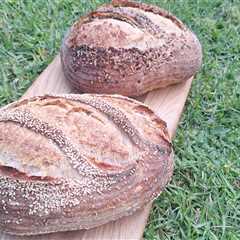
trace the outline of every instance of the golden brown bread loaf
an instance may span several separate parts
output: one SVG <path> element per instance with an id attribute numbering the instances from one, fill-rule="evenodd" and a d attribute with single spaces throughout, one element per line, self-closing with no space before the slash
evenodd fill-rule
<path id="1" fill-rule="evenodd" d="M 183 23 L 170 13 L 158 7 L 136 2 L 121 0 L 114 0 L 111 4 L 103 5 L 95 11 L 82 18 L 73 25 L 64 39 L 61 51 L 61 57 L 63 69 L 67 80 L 77 89 L 85 92 L 98 93 L 116 93 L 128 96 L 137 96 L 157 88 L 163 87 L 186 80 L 193 76 L 199 70 L 202 59 L 202 55 L 201 46 L 197 38 Z"/>
<path id="2" fill-rule="evenodd" d="M 165 122 L 160 119 L 147 107 L 141 103 L 118 95 L 94 95 L 88 94 L 70 95 L 58 96 L 42 96 L 18 101 L 0 109 L 0 229 L 5 232 L 20 235 L 31 235 L 52 232 L 91 228 L 130 214 L 142 207 L 157 196 L 164 188 L 170 179 L 173 171 L 172 150 Z"/>

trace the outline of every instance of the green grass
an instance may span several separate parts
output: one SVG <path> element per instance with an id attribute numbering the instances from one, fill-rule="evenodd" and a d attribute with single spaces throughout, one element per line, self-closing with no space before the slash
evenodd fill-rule
<path id="1" fill-rule="evenodd" d="M 170 0 L 152 1 L 147 2 L 155 3 L 171 11 L 186 23 L 198 35 L 204 49 L 204 63 L 201 71 L 194 82 L 174 143 L 176 165 L 173 180 L 167 189 L 155 202 L 144 235 L 145 239 L 200 239 L 204 240 L 211 239 L 236 240 L 240 239 L 240 80 L 240 0 L 180 0 L 176 1 Z M 92 9 L 97 5 L 106 1 L 41 0 L 35 1 L 25 0 L 2 0 L 0 6 L 0 106 L 19 98 L 33 81 L 52 60 L 59 50 L 62 38 L 66 30 L 78 16 Z"/>

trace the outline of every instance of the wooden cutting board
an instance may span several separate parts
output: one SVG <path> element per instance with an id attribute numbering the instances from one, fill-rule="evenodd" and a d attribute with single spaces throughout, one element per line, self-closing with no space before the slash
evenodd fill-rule
<path id="1" fill-rule="evenodd" d="M 117 239 L 120 240 L 141 239 L 146 225 L 149 213 L 151 208 L 151 203 L 142 210 L 137 212 L 133 216 L 125 217 L 117 221 L 89 230 L 83 230 L 71 232 L 58 233 L 28 237 L 18 237 L 5 234 L 0 232 L 0 240 L 45 240 L 84 240 L 88 239 L 95 240 L 102 240 L 109 239 L 113 240 Z M 191 86 L 192 79 L 190 79 L 184 83 L 151 92 L 140 98 L 139 99 L 151 107 L 161 118 L 167 122 L 167 123 L 171 138 L 173 138 L 180 117 L 189 91 Z M 59 55 L 55 59 L 35 81 L 22 98 L 37 95 L 41 95 L 49 93 L 68 93 L 73 92 L 65 80 L 62 70 Z"/>

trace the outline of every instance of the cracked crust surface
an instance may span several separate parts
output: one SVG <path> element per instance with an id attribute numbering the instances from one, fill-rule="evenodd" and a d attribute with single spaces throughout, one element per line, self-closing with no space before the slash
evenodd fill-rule
<path id="1" fill-rule="evenodd" d="M 164 189 L 172 174 L 173 166 L 171 154 L 172 150 L 165 122 L 160 119 L 146 106 L 136 101 L 117 95 L 93 95 L 89 94 L 77 95 L 68 94 L 57 96 L 42 96 L 18 101 L 0 109 L 0 229 L 11 234 L 26 235 L 90 228 L 109 222 L 130 214 L 142 207 L 157 196 Z"/>
<path id="2" fill-rule="evenodd" d="M 168 12 L 155 6 L 128 1 L 114 1 L 110 4 L 107 4 L 100 7 L 95 11 L 83 17 L 72 26 L 68 34 L 65 38 L 61 50 L 61 57 L 64 74 L 74 87 L 85 92 L 100 93 L 116 93 L 129 96 L 135 96 L 140 95 L 154 89 L 186 80 L 192 76 L 199 70 L 201 63 L 202 55 L 200 43 L 194 34 L 179 20 L 174 16 Z"/>

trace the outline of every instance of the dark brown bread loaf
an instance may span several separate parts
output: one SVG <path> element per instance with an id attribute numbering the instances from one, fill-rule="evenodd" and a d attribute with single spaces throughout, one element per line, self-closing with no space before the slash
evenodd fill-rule
<path id="1" fill-rule="evenodd" d="M 114 0 L 111 4 L 103 5 L 95 11 L 82 18 L 73 25 L 64 40 L 61 50 L 61 56 L 63 69 L 67 80 L 76 88 L 85 92 L 98 93 L 116 93 L 128 96 L 138 96 L 151 90 L 187 80 L 199 70 L 202 59 L 202 55 L 200 43 L 194 34 L 179 20 L 174 16 L 168 12 L 155 6 L 139 3 L 127 1 Z"/>
<path id="2" fill-rule="evenodd" d="M 20 235 L 31 235 L 52 232 L 91 228 L 130 214 L 142 207 L 157 196 L 163 190 L 170 179 L 173 170 L 172 151 L 165 122 L 160 119 L 146 106 L 136 101 L 117 95 L 95 95 L 85 94 L 79 95 L 45 96 L 18 101 L 0 109 L 0 229 L 5 232 Z"/>

